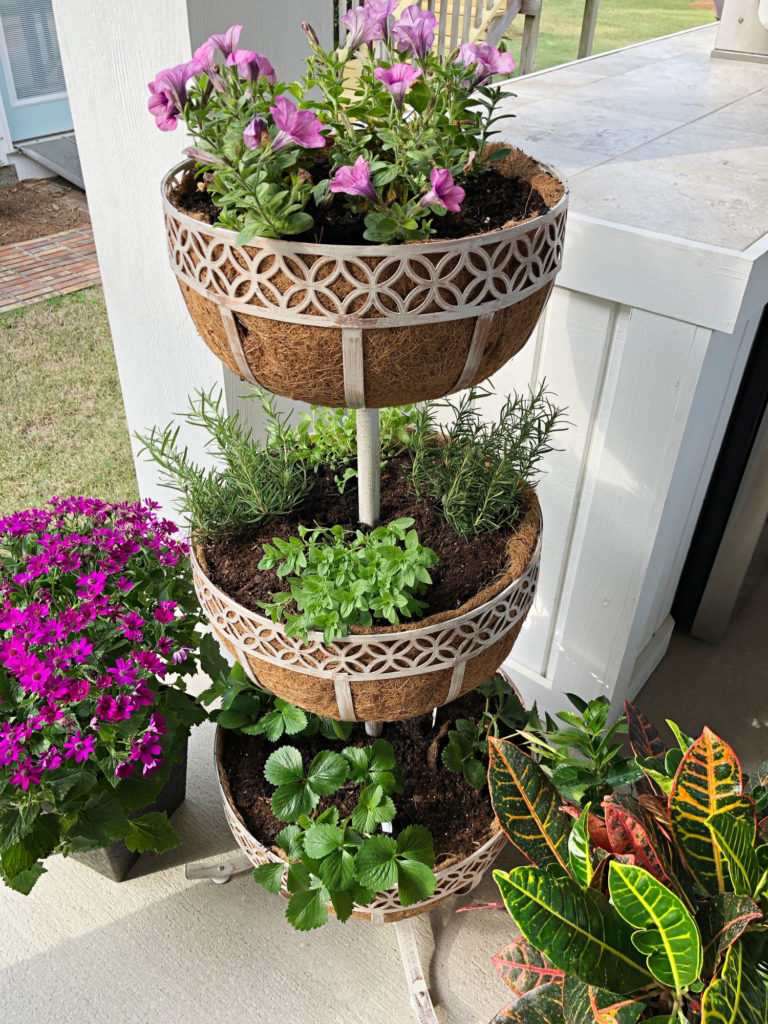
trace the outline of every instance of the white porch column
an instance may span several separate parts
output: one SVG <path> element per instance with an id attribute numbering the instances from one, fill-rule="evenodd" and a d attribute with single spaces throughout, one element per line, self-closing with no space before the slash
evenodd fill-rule
<path id="1" fill-rule="evenodd" d="M 215 30 L 223 31 L 233 22 L 244 22 L 242 44 L 268 54 L 281 77 L 298 76 L 301 57 L 308 51 L 300 22 L 311 17 L 319 32 L 330 32 L 331 2 L 319 5 L 311 0 L 286 0 L 268 6 L 223 0 L 213 5 L 194 0 L 137 0 L 105 6 L 102 0 L 53 0 L 57 30 L 93 227 L 130 435 L 167 422 L 187 406 L 188 396 L 197 388 L 223 387 L 229 409 L 244 408 L 238 397 L 246 389 L 207 349 L 191 321 L 168 263 L 160 197 L 162 175 L 182 158 L 187 140 L 183 129 L 162 133 L 147 110 L 148 84 L 160 70 L 189 59 L 193 48 Z M 155 467 L 143 460 L 136 462 L 140 493 L 169 505 L 169 493 L 159 485 Z M 200 432 L 182 429 L 181 440 L 195 457 L 203 457 Z M 258 421 L 249 407 L 249 420 L 258 430 Z"/>

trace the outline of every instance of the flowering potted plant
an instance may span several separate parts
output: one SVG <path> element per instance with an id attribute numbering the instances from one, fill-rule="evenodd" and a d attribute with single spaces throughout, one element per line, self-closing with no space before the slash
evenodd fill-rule
<path id="1" fill-rule="evenodd" d="M 139 438 L 169 484 L 181 493 L 181 508 L 193 527 L 193 577 L 204 612 L 217 635 L 250 674 L 282 699 L 335 720 L 390 722 L 422 714 L 477 687 L 494 672 L 509 653 L 533 600 L 538 572 L 541 515 L 532 486 L 561 414 L 542 386 L 527 396 L 512 395 L 503 405 L 497 424 L 484 422 L 477 402 L 488 392 L 471 391 L 455 402 L 385 410 L 381 419 L 381 523 L 373 529 L 359 529 L 357 459 L 354 413 L 317 410 L 294 428 L 274 410 L 272 398 L 260 395 L 269 438 L 257 442 L 236 416 L 224 416 L 219 399 L 200 392 L 188 420 L 205 430 L 220 468 L 201 470 L 177 446 L 174 425 Z"/>
<path id="2" fill-rule="evenodd" d="M 395 17 L 396 0 L 368 0 L 342 17 L 348 33 L 342 49 L 327 52 L 307 24 L 311 50 L 304 79 L 290 84 L 279 82 L 267 56 L 238 48 L 241 25 L 206 40 L 190 61 L 159 73 L 150 86 L 149 108 L 161 130 L 170 131 L 183 119 L 195 140 L 187 162 L 169 173 L 162 188 L 171 262 L 192 317 L 206 343 L 237 374 L 278 394 L 327 406 L 381 407 L 438 397 L 486 380 L 523 346 L 538 319 L 560 266 L 567 197 L 560 175 L 519 152 L 493 142 L 504 92 L 495 80 L 512 72 L 513 59 L 487 44 L 464 44 L 445 59 L 432 53 L 436 15 L 414 4 Z"/>
<path id="3" fill-rule="evenodd" d="M 184 678 L 200 668 L 215 670 L 218 647 L 210 637 L 201 645 L 197 609 L 189 571 L 186 545 L 174 537 L 176 526 L 157 516 L 155 504 L 117 504 L 73 496 L 0 519 L 0 875 L 9 887 L 27 894 L 44 871 L 43 860 L 54 852 L 84 856 L 88 864 L 120 880 L 141 851 L 167 849 L 179 843 L 166 815 L 184 799 L 186 743 L 190 728 L 207 717 L 200 705 L 184 692 Z"/>
<path id="4" fill-rule="evenodd" d="M 626 716 L 604 730 L 608 703 L 604 698 L 562 713 L 566 725 L 553 745 L 551 736 L 531 737 L 536 753 L 531 758 L 510 741 L 491 739 L 489 782 L 494 808 L 502 828 L 531 863 L 495 875 L 506 907 L 522 934 L 493 959 L 517 999 L 493 1018 L 497 1022 L 542 1022 L 667 1021 L 688 1024 L 721 1021 L 765 1022 L 768 1012 L 768 954 L 765 919 L 768 907 L 768 764 L 748 780 L 732 747 L 707 728 L 694 740 L 670 722 L 675 741 L 668 746 L 640 710 L 627 701 Z M 613 740 L 618 731 L 628 732 L 634 758 L 623 760 Z M 553 785 L 557 772 L 567 787 L 580 780 L 569 801 Z M 575 740 L 579 753 L 565 764 L 565 747 Z"/>

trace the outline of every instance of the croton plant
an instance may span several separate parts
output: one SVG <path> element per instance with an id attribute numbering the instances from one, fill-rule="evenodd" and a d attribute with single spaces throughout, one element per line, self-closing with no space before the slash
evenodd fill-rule
<path id="1" fill-rule="evenodd" d="M 632 1024 L 648 1020 L 699 1024 L 765 1024 L 768 1013 L 768 921 L 768 763 L 750 780 L 745 778 L 734 750 L 708 728 L 693 740 L 671 723 L 677 745 L 668 748 L 642 712 L 628 703 L 625 723 L 639 776 L 633 788 L 610 792 L 595 804 L 587 793 L 580 808 L 564 799 L 553 782 L 551 763 L 531 757 L 512 742 L 491 737 L 489 780 L 494 807 L 504 831 L 531 863 L 494 874 L 506 907 L 522 935 L 494 957 L 495 966 L 518 998 L 498 1013 L 494 1021 L 521 1024 Z"/>

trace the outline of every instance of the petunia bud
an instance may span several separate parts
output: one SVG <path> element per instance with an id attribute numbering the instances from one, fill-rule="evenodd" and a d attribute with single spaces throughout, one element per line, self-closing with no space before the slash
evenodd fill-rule
<path id="1" fill-rule="evenodd" d="M 318 36 L 310 24 L 306 20 L 300 25 L 308 37 L 313 46 L 319 46 L 320 44 Z"/>

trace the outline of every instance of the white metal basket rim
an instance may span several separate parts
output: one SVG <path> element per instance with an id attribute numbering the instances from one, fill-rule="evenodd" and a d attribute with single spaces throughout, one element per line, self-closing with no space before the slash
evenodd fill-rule
<path id="1" fill-rule="evenodd" d="M 491 606 L 502 601 L 519 589 L 530 571 L 536 566 L 540 559 L 541 543 L 543 530 L 540 525 L 536 545 L 528 563 L 523 571 L 496 595 L 469 611 L 428 625 L 390 633 L 367 632 L 363 633 L 352 633 L 333 641 L 334 645 L 347 646 L 365 643 L 366 639 L 378 643 L 395 643 L 403 640 L 416 639 L 450 627 L 460 626 L 480 617 Z M 233 610 L 284 636 L 285 634 L 284 624 L 273 620 L 241 605 L 214 584 L 201 566 L 192 545 L 189 550 L 192 567 L 205 580 L 213 595 Z M 322 643 L 324 639 L 321 631 L 309 631 L 308 636 L 312 642 Z M 287 642 L 293 639 L 286 637 Z"/>
<path id="2" fill-rule="evenodd" d="M 401 251 L 408 254 L 427 255 L 438 249 L 461 250 L 492 242 L 509 240 L 552 221 L 567 207 L 569 194 L 567 181 L 560 171 L 550 165 L 536 160 L 541 170 L 551 175 L 564 187 L 564 194 L 547 212 L 524 222 L 478 235 L 470 235 L 455 239 L 435 239 L 402 243 L 395 245 L 370 244 L 359 246 L 343 246 L 311 242 L 294 243 L 284 240 L 255 236 L 253 242 L 267 250 L 272 249 L 276 254 L 287 255 L 298 253 L 337 257 L 347 249 L 351 255 L 378 257 L 387 254 L 397 255 Z M 167 195 L 168 185 L 172 177 L 193 165 L 194 160 L 185 160 L 177 164 L 164 175 L 161 185 L 161 198 L 164 212 L 188 227 L 229 243 L 236 248 L 245 248 L 236 244 L 238 233 L 234 230 L 210 225 L 191 217 L 173 206 Z"/>
<path id="3" fill-rule="evenodd" d="M 347 297 L 347 302 L 357 294 L 365 300 L 365 310 L 358 312 L 326 309 L 314 299 L 311 313 L 302 305 L 297 310 L 286 304 L 289 292 L 281 293 L 281 302 L 260 304 L 221 291 L 201 281 L 171 254 L 171 268 L 176 277 L 194 291 L 223 309 L 262 319 L 320 327 L 351 328 L 372 331 L 447 322 L 501 311 L 548 287 L 559 273 L 562 257 L 562 228 L 547 251 L 555 251 L 556 261 L 547 271 L 517 287 L 509 287 L 503 295 L 496 294 L 427 312 L 414 309 L 369 314 L 371 296 L 377 291 L 371 282 L 360 281 L 356 293 Z M 485 250 L 488 246 L 509 245 L 549 228 L 565 215 L 568 203 L 568 185 L 557 170 L 545 164 L 539 164 L 542 170 L 556 178 L 565 187 L 562 198 L 545 213 L 509 227 L 457 239 L 431 240 L 390 245 L 343 246 L 255 237 L 251 243 L 264 255 L 281 259 L 312 255 L 322 260 L 332 260 L 339 267 L 368 258 L 398 260 L 406 264 L 423 256 L 465 259 L 468 254 Z M 179 230 L 185 230 L 194 237 L 204 236 L 208 249 L 218 243 L 230 247 L 232 252 L 245 248 L 236 244 L 237 232 L 205 224 L 176 209 L 167 197 L 169 180 L 193 162 L 185 160 L 167 173 L 161 184 L 161 197 L 166 218 Z M 468 286 L 488 278 L 488 272 L 475 267 Z M 292 286 L 311 293 L 312 283 L 308 281 Z M 432 300 L 427 294 L 423 300 L 427 307 Z M 246 273 L 245 280 L 253 280 L 255 275 Z"/>

